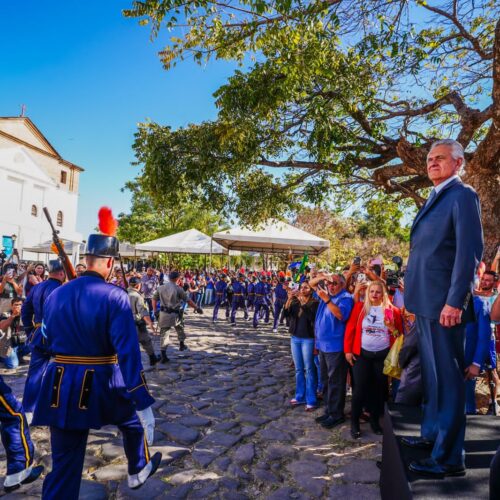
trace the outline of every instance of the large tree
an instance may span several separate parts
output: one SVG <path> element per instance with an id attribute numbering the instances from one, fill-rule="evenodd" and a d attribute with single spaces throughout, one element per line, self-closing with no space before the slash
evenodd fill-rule
<path id="1" fill-rule="evenodd" d="M 187 185 L 195 189 L 197 198 L 226 214 L 234 213 L 246 223 L 294 211 L 303 202 L 318 205 L 328 201 L 348 205 L 360 199 L 367 201 L 380 191 L 397 203 L 421 205 L 430 184 L 426 174 L 426 155 L 434 139 L 454 136 L 466 149 L 466 165 L 462 177 L 480 193 L 488 259 L 492 258 L 497 243 L 500 206 L 500 4 L 495 0 L 444 1 L 398 0 L 383 2 L 376 0 L 212 0 L 136 0 L 125 15 L 140 18 L 142 23 L 151 23 L 155 37 L 164 26 L 175 34 L 160 55 L 166 68 L 189 56 L 202 64 L 212 57 L 238 60 L 242 67 L 214 94 L 219 111 L 217 119 L 175 130 L 151 122 L 140 125 L 135 144 L 138 161 L 143 164 L 144 185 L 150 190 L 180 196 Z"/>

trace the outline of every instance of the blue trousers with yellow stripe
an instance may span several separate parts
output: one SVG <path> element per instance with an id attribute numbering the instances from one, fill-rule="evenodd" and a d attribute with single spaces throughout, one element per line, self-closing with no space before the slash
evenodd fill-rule
<path id="1" fill-rule="evenodd" d="M 34 447 L 30 437 L 28 426 L 21 403 L 15 398 L 10 389 L 0 375 L 0 420 L 1 426 L 0 433 L 2 442 L 6 451 L 7 463 L 7 475 L 13 474 L 22 471 L 31 465 L 33 461 Z"/>
<path id="2" fill-rule="evenodd" d="M 46 477 L 43 484 L 42 499 L 47 500 L 78 500 L 89 429 L 80 430 L 62 429 L 55 427 L 50 427 L 52 456 L 52 470 Z M 129 420 L 117 426 L 122 434 L 124 450 L 128 461 L 128 475 L 138 474 L 150 460 L 149 453 L 143 429 L 138 417 L 135 415 Z"/>

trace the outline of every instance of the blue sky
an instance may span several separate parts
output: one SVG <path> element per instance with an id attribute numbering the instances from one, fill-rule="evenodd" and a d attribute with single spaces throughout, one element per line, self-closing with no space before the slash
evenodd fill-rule
<path id="1" fill-rule="evenodd" d="M 130 166 L 134 156 L 131 146 L 138 123 L 147 119 L 175 127 L 216 117 L 212 94 L 234 70 L 234 64 L 213 61 L 205 69 L 191 62 L 182 63 L 168 72 L 163 69 L 157 55 L 158 50 L 167 43 L 168 31 L 160 33 L 159 39 L 151 43 L 149 27 L 139 27 L 137 20 L 124 18 L 120 11 L 131 6 L 132 0 L 14 0 L 0 0 L 0 116 L 19 116 L 21 104 L 26 104 L 27 114 L 64 158 L 85 168 L 81 178 L 77 229 L 85 236 L 96 226 L 98 208 L 105 204 L 111 206 L 115 214 L 129 209 L 129 194 L 119 192 L 124 184 L 139 172 L 139 167 Z"/>

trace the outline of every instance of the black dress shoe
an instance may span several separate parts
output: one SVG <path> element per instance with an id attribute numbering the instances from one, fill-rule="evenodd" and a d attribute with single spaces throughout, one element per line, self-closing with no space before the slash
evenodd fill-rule
<path id="1" fill-rule="evenodd" d="M 150 366 L 152 367 L 156 365 L 157 363 L 161 358 L 155 354 L 151 354 L 153 355 L 149 355 Z"/>
<path id="2" fill-rule="evenodd" d="M 152 468 L 148 476 L 144 482 L 140 484 L 135 487 L 131 488 L 135 490 L 140 488 L 141 486 L 145 484 L 146 480 L 154 474 L 157 470 L 161 462 L 162 456 L 161 452 L 156 452 L 151 458 Z"/>
<path id="3" fill-rule="evenodd" d="M 20 488 L 21 485 L 28 484 L 34 482 L 42 474 L 44 470 L 44 466 L 43 465 L 39 465 L 32 468 L 30 475 L 24 479 L 24 480 L 17 484 L 10 486 L 4 486 L 4 491 L 8 493 Z"/>
<path id="4" fill-rule="evenodd" d="M 329 414 L 324 414 L 315 418 L 315 422 L 320 423 L 328 419 L 329 418 Z"/>
<path id="5" fill-rule="evenodd" d="M 336 419 L 330 416 L 329 417 L 321 422 L 320 423 L 321 426 L 328 429 L 333 428 L 345 422 L 345 418 L 344 417 L 336 418 Z"/>
<path id="6" fill-rule="evenodd" d="M 434 459 L 430 458 L 411 462 L 408 469 L 417 474 L 438 479 L 442 479 L 448 476 L 463 476 L 467 473 L 464 465 L 445 465 L 437 463 Z"/>
<path id="7" fill-rule="evenodd" d="M 350 433 L 352 438 L 355 439 L 359 439 L 361 436 L 361 432 L 359 428 L 352 428 L 351 426 Z"/>
<path id="8" fill-rule="evenodd" d="M 434 446 L 434 442 L 430 440 L 424 438 L 418 437 L 401 437 L 401 443 L 406 446 L 419 449 L 431 450 Z"/>

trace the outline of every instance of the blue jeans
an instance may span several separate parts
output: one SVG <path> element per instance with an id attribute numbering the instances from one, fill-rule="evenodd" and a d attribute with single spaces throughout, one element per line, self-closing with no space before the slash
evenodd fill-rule
<path id="1" fill-rule="evenodd" d="M 214 289 L 212 288 L 206 288 L 205 293 L 205 299 L 204 301 L 205 305 L 212 305 L 214 301 Z"/>
<path id="2" fill-rule="evenodd" d="M 321 373 L 319 355 L 314 355 L 314 362 L 316 369 L 316 374 L 318 382 L 317 385 L 317 393 L 322 393 L 323 391 L 323 384 L 321 380 Z"/>
<path id="3" fill-rule="evenodd" d="M 296 392 L 295 399 L 299 402 L 304 402 L 308 405 L 317 406 L 316 392 L 317 384 L 317 376 L 313 353 L 314 345 L 314 339 L 305 339 L 291 336 L 291 349 L 293 360 L 295 365 L 296 387 Z"/>
<path id="4" fill-rule="evenodd" d="M 20 346 L 13 347 L 10 355 L 4 358 L 0 358 L 0 359 L 5 365 L 5 369 L 13 369 L 19 367 L 19 356 L 23 356 L 30 353 L 28 346 L 24 345 L 18 345 Z"/>

